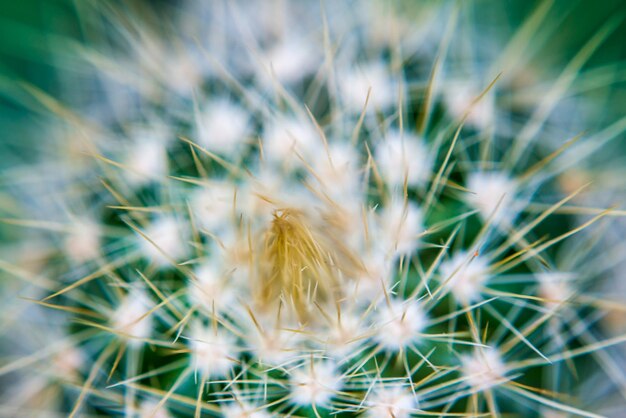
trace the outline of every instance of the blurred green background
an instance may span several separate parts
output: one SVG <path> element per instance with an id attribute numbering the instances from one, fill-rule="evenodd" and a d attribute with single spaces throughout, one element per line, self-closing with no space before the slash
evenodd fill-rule
<path id="1" fill-rule="evenodd" d="M 32 84 L 56 97 L 62 96 L 58 73 L 72 71 L 69 65 L 65 66 L 59 40 L 67 38 L 84 42 L 78 8 L 83 3 L 91 0 L 1 0 L 0 5 L 0 142 L 3 148 L 30 138 L 35 138 L 35 142 L 43 139 L 33 123 L 34 114 L 24 104 L 23 92 L 19 88 L 18 81 Z M 602 113 L 607 120 L 598 122 L 601 126 L 625 114 L 626 109 L 626 24 L 623 19 L 626 14 L 626 2 L 622 0 L 555 0 L 551 13 L 554 17 L 563 19 L 558 31 L 552 35 L 550 41 L 535 58 L 539 67 L 556 75 L 567 62 L 602 25 L 613 17 L 623 17 L 619 27 L 600 48 L 586 65 L 586 69 L 606 67 L 612 65 L 615 70 L 612 77 L 618 81 L 605 85 L 601 85 L 585 94 L 601 96 L 606 108 Z M 508 0 L 502 1 L 474 0 L 458 3 L 468 10 L 470 18 L 476 21 L 477 27 L 493 25 L 504 27 L 509 37 L 542 1 L 536 0 Z M 167 1 L 142 0 L 151 7 L 175 6 L 179 1 Z M 7 164 L 8 158 L 3 158 L 0 164 Z"/>

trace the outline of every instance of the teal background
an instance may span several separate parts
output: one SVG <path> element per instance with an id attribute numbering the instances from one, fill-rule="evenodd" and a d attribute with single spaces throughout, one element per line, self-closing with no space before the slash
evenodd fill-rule
<path id="1" fill-rule="evenodd" d="M 11 76 L 23 79 L 51 91 L 55 88 L 54 67 L 51 63 L 54 48 L 46 37 L 56 35 L 68 36 L 75 39 L 81 39 L 80 22 L 74 0 L 21 0 L 17 1 L 3 0 L 0 4 L 0 68 L 4 76 Z M 577 1 L 557 0 L 553 7 L 555 12 L 566 16 L 562 27 L 553 38 L 549 49 L 541 58 L 548 64 L 557 67 L 567 61 L 601 25 L 614 16 L 626 17 L 626 3 L 621 0 L 581 0 Z M 543 0 L 506 0 L 502 1 L 484 0 L 470 0 L 462 6 L 472 8 L 472 17 L 479 22 L 487 22 L 497 20 L 508 25 L 514 30 Z M 626 59 L 626 25 L 623 21 L 620 26 L 592 58 L 589 65 L 596 66 Z M 143 0 L 142 3 L 152 4 L 156 7 L 162 2 Z"/>
<path id="2" fill-rule="evenodd" d="M 24 80 L 52 93 L 58 92 L 55 73 L 58 69 L 53 60 L 55 49 L 54 38 L 60 36 L 81 40 L 81 26 L 76 6 L 81 1 L 69 0 L 21 0 L 17 1 L 3 0 L 0 4 L 0 75 L 15 80 Z M 559 68 L 608 20 L 615 16 L 626 17 L 626 3 L 621 0 L 555 0 L 552 14 L 565 16 L 563 23 L 558 31 L 552 38 L 549 46 L 539 58 L 546 67 Z M 544 0 L 506 0 L 502 1 L 484 0 L 459 2 L 479 24 L 492 23 L 509 26 L 511 33 Z M 619 27 L 593 56 L 588 65 L 594 67 L 626 60 L 626 24 L 623 20 Z M 163 2 L 144 0 L 140 2 L 157 7 L 163 3 L 177 4 L 177 1 Z"/>

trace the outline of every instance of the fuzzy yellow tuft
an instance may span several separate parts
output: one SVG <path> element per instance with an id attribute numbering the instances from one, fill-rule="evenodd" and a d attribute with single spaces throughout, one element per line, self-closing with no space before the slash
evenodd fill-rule
<path id="1" fill-rule="evenodd" d="M 336 300 L 340 293 L 340 286 L 343 276 L 339 258 L 339 253 L 332 243 L 307 217 L 303 211 L 290 208 L 286 208 L 275 211 L 272 222 L 265 234 L 260 262 L 260 289 L 259 294 L 260 304 L 265 307 L 274 306 L 282 301 L 293 308 L 300 320 L 307 320 L 313 305 Z"/>

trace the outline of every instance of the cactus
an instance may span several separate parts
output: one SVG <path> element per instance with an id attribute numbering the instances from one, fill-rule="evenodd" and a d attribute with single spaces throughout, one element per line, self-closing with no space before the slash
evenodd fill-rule
<path id="1" fill-rule="evenodd" d="M 569 169 L 610 137 L 573 136 L 544 142 L 543 131 L 559 98 L 572 83 L 585 57 L 580 54 L 534 108 L 508 109 L 501 101 L 515 90 L 515 70 L 466 78 L 456 72 L 452 33 L 459 9 L 438 4 L 398 4 L 391 8 L 373 1 L 354 11 L 346 4 L 295 3 L 272 9 L 261 2 L 188 2 L 162 25 L 126 5 L 109 2 L 86 11 L 86 22 L 102 37 L 88 46 L 71 45 L 94 92 L 84 109 L 74 109 L 30 86 L 25 89 L 62 123 L 61 143 L 73 157 L 61 160 L 48 194 L 27 199 L 30 192 L 14 188 L 8 192 L 24 210 L 7 210 L 5 225 L 44 232 L 23 237 L 24 246 L 40 241 L 40 263 L 4 258 L 0 267 L 18 279 L 2 315 L 16 353 L 0 367 L 3 383 L 15 379 L 3 396 L 4 411 L 13 416 L 250 417 L 571 416 L 601 416 L 603 406 L 592 394 L 579 393 L 578 381 L 593 370 L 609 379 L 621 405 L 626 397 L 626 383 L 613 347 L 626 342 L 626 335 L 609 335 L 598 323 L 605 315 L 623 312 L 623 305 L 592 290 L 610 261 L 597 248 L 602 229 L 618 211 L 592 208 L 580 224 L 566 216 L 573 200 L 586 186 L 563 188 Z M 529 46 L 533 38 L 519 36 L 509 51 Z M 524 28 L 539 24 L 546 11 L 542 5 Z M 593 50 L 602 39 L 603 30 L 582 51 Z M 521 127 L 509 122 L 514 114 L 524 120 Z"/>

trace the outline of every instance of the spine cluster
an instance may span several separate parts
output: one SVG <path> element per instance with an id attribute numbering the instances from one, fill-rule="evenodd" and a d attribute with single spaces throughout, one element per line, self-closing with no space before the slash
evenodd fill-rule
<path id="1" fill-rule="evenodd" d="M 42 231 L 49 245 L 31 272 L 3 260 L 0 268 L 24 279 L 30 293 L 25 324 L 15 335 L 41 332 L 44 340 L 0 367 L 0 378 L 19 377 L 2 402 L 21 416 L 227 417 L 235 418 L 355 416 L 401 418 L 424 416 L 601 416 L 602 405 L 577 391 L 573 382 L 594 367 L 608 376 L 618 392 L 626 393 L 623 374 L 612 349 L 626 341 L 626 336 L 605 336 L 597 324 L 604 316 L 624 310 L 590 291 L 603 274 L 580 267 L 597 256 L 597 232 L 613 211 L 598 209 L 578 223 L 563 215 L 585 186 L 563 189 L 567 167 L 590 147 L 575 146 L 586 138 L 544 138 L 541 129 L 548 124 L 558 88 L 529 108 L 507 109 L 500 101 L 515 91 L 515 70 L 466 78 L 454 75 L 457 58 L 449 49 L 458 9 L 425 3 L 388 7 L 373 0 L 357 11 L 343 5 L 297 2 L 276 8 L 260 2 L 187 2 L 161 27 L 109 3 L 85 16 L 87 25 L 101 18 L 119 48 L 107 51 L 100 42 L 81 52 L 90 81 L 101 90 L 92 109 L 69 110 L 59 100 L 37 93 L 38 97 L 79 140 L 62 143 L 80 149 L 84 164 L 62 163 L 73 180 L 54 189 L 60 211 L 42 211 L 39 199 L 32 220 L 12 213 L 4 223 Z M 514 114 L 525 121 L 521 127 L 509 123 Z M 516 37 L 518 47 L 533 40 Z M 0 313 L 11 324 L 9 308 Z"/>

